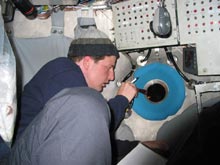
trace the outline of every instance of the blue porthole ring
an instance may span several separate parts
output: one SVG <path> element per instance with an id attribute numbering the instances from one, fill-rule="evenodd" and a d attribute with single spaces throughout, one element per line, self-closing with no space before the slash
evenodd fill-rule
<path id="1" fill-rule="evenodd" d="M 136 87 L 147 90 L 148 92 L 146 95 L 138 92 L 138 95 L 134 100 L 132 108 L 136 113 L 145 119 L 152 120 L 161 120 L 165 119 L 169 116 L 176 114 L 181 107 L 185 99 L 185 86 L 184 82 L 182 78 L 176 70 L 172 67 L 166 64 L 158 63 L 160 62 L 156 62 L 144 66 L 137 69 L 134 73 L 134 77 L 139 79 L 135 83 Z M 160 94 L 159 98 L 154 96 L 154 90 L 159 96 Z M 150 99 L 155 98 L 152 100 Z"/>

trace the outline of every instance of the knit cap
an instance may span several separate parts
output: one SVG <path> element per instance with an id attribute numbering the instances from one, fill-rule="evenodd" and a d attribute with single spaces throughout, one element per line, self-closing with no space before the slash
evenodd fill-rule
<path id="1" fill-rule="evenodd" d="M 105 33 L 97 29 L 95 22 L 93 18 L 78 18 L 78 25 L 74 28 L 75 34 L 75 38 L 71 43 L 69 48 L 68 57 L 81 56 L 108 56 L 113 55 L 119 58 L 119 54 L 117 49 L 115 46 Z"/>

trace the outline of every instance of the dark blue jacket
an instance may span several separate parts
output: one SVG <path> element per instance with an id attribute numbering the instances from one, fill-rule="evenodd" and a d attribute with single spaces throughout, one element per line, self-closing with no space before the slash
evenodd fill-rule
<path id="1" fill-rule="evenodd" d="M 21 100 L 21 106 L 18 117 L 18 122 L 16 126 L 18 130 L 17 136 L 19 136 L 33 119 L 43 108 L 46 102 L 64 88 L 88 86 L 83 75 L 79 66 L 69 59 L 65 57 L 60 57 L 49 62 L 41 68 L 33 78 L 25 85 Z M 129 103 L 126 97 L 118 95 L 114 98 L 108 101 L 110 107 L 112 111 L 113 125 L 114 129 L 116 128 L 124 117 L 125 110 Z"/>

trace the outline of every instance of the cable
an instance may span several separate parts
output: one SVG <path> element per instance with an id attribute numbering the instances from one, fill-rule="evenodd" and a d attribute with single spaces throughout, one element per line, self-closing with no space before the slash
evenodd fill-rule
<path id="1" fill-rule="evenodd" d="M 150 48 L 147 54 L 144 59 L 140 60 L 140 62 L 144 62 L 148 60 L 150 56 L 151 52 L 152 49 Z"/>
<path id="2" fill-rule="evenodd" d="M 136 68 L 136 64 L 134 64 L 129 54 L 126 53 L 127 57 L 128 57 L 132 67 L 130 72 L 123 78 L 122 82 L 124 82 L 130 77 L 131 77 L 134 72 Z"/>
<path id="3" fill-rule="evenodd" d="M 179 68 L 175 61 L 171 52 L 169 51 L 168 51 L 167 47 L 164 47 L 168 60 L 171 61 L 178 72 L 185 81 L 189 83 L 190 82 L 193 80 L 189 80 L 182 72 Z"/>

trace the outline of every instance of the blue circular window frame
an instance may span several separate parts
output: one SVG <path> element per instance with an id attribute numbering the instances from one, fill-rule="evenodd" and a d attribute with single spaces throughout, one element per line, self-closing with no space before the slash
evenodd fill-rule
<path id="1" fill-rule="evenodd" d="M 156 62 L 144 66 L 137 69 L 134 73 L 134 77 L 139 79 L 135 82 L 136 87 L 140 88 L 144 88 L 146 84 L 150 81 L 157 80 L 159 80 L 165 83 L 168 88 L 168 91 L 166 97 L 161 102 L 155 103 L 148 100 L 144 94 L 138 93 L 138 95 L 134 100 L 132 107 L 133 110 L 139 115 L 145 119 L 152 120 L 161 120 L 165 119 L 169 116 L 176 114 L 181 107 L 185 99 L 185 85 L 183 79 L 175 69 L 168 65 L 157 62 Z"/>

